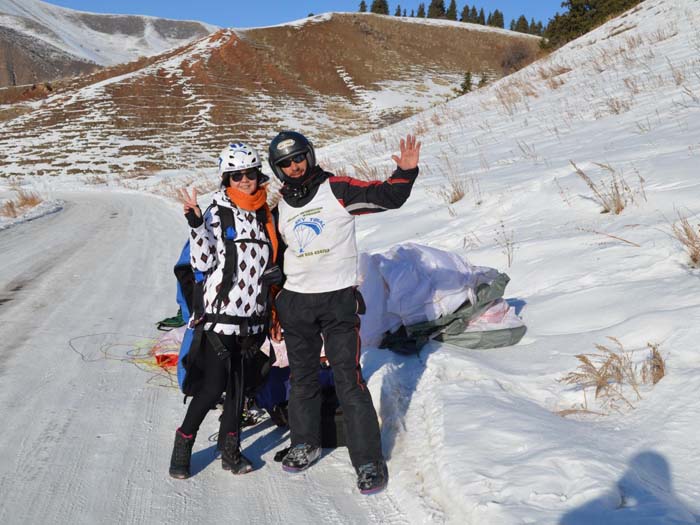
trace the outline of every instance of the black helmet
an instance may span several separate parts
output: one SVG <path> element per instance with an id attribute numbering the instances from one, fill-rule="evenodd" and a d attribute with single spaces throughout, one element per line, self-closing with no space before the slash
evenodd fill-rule
<path id="1" fill-rule="evenodd" d="M 273 172 L 278 179 L 283 182 L 290 182 L 295 181 L 286 176 L 278 165 L 279 162 L 292 157 L 298 154 L 305 154 L 308 166 L 307 171 L 316 166 L 315 152 L 313 144 L 301 134 L 293 131 L 282 131 L 270 142 L 268 161 Z"/>

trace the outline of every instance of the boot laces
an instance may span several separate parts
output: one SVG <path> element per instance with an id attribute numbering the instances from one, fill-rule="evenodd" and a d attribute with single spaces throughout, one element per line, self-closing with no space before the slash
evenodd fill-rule
<path id="1" fill-rule="evenodd" d="M 361 482 L 368 482 L 374 479 L 379 476 L 379 470 L 377 462 L 371 462 L 366 464 L 359 466 L 358 469 L 358 477 Z"/>
<path id="2" fill-rule="evenodd" d="M 288 452 L 287 457 L 290 460 L 294 461 L 303 460 L 307 459 L 308 453 L 311 449 L 311 445 L 300 444 L 295 446 Z"/>

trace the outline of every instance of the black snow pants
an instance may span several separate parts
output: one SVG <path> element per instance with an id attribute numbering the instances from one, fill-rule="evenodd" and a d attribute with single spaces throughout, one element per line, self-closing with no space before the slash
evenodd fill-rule
<path id="1" fill-rule="evenodd" d="M 382 460 L 381 440 L 378 422 L 372 399 L 362 376 L 360 357 L 359 313 L 364 313 L 364 301 L 355 286 L 331 292 L 317 293 L 299 293 L 283 289 L 276 299 L 277 310 L 284 334 L 291 372 L 291 389 L 288 409 L 292 446 L 303 443 L 317 446 L 321 445 L 321 392 L 319 382 L 319 365 L 322 343 L 333 371 L 336 393 L 342 408 L 349 452 L 352 463 L 356 468 L 368 462 Z"/>
<path id="2" fill-rule="evenodd" d="M 245 346 L 245 339 L 235 335 L 226 335 L 216 334 L 230 355 L 228 359 L 221 359 L 213 347 L 210 338 L 205 334 L 204 339 L 204 346 L 197 359 L 196 365 L 200 368 L 203 374 L 202 386 L 194 395 L 190 403 L 184 420 L 181 426 L 181 431 L 186 434 L 196 434 L 207 413 L 212 409 L 221 398 L 223 392 L 230 386 L 224 402 L 223 413 L 220 424 L 219 436 L 225 436 L 229 433 L 233 432 L 240 436 L 240 424 L 244 401 L 244 375 L 243 356 L 241 350 L 242 342 Z"/>

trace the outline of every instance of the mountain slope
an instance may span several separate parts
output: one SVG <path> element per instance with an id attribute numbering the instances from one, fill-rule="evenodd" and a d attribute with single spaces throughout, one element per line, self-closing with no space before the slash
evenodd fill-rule
<path id="1" fill-rule="evenodd" d="M 93 69 L 97 66 L 112 65 L 133 60 L 139 57 L 159 54 L 166 50 L 203 36 L 215 30 L 214 26 L 198 22 L 170 20 L 143 16 L 94 14 L 58 7 L 39 0 L 0 0 L 0 86 L 28 84 L 70 76 Z"/>
<path id="2" fill-rule="evenodd" d="M 6 176 L 33 173 L 103 174 L 170 168 L 208 166 L 223 143 L 238 136 L 264 148 L 271 135 L 282 127 L 302 127 L 314 135 L 319 144 L 372 129 L 440 101 L 458 86 L 466 69 L 498 78 L 503 75 L 502 63 L 515 51 L 534 58 L 539 46 L 537 37 L 457 23 L 428 23 L 373 15 L 335 14 L 318 16 L 287 25 L 251 30 L 222 30 L 203 39 L 140 64 L 128 64 L 56 86 L 51 96 L 28 107 L 37 108 L 15 119 L 0 123 L 0 144 L 9 154 L 0 161 L 0 168 Z M 37 143 L 37 137 L 51 137 L 51 144 Z"/>

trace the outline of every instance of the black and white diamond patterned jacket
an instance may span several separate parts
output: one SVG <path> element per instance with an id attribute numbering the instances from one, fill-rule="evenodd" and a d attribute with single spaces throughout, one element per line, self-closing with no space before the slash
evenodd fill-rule
<path id="1" fill-rule="evenodd" d="M 217 313 L 215 301 L 223 276 L 225 252 L 219 209 L 223 207 L 232 209 L 234 218 L 234 228 L 236 232 L 237 266 L 233 284 L 227 298 L 223 300 L 220 313 L 228 316 L 247 317 L 266 314 L 266 298 L 260 297 L 262 286 L 262 276 L 271 256 L 271 249 L 265 226 L 257 221 L 255 212 L 238 209 L 229 199 L 224 191 L 217 191 L 214 196 L 209 210 L 204 216 L 204 223 L 198 227 L 191 229 L 190 254 L 191 265 L 195 271 L 201 271 L 207 275 L 204 286 L 204 305 L 207 322 L 204 327 L 205 331 L 212 329 L 213 323 L 208 321 Z M 240 333 L 240 325 L 220 321 L 213 328 L 214 332 L 228 335 Z M 264 327 L 260 322 L 252 323 L 248 326 L 249 333 L 254 334 L 262 332 Z"/>

